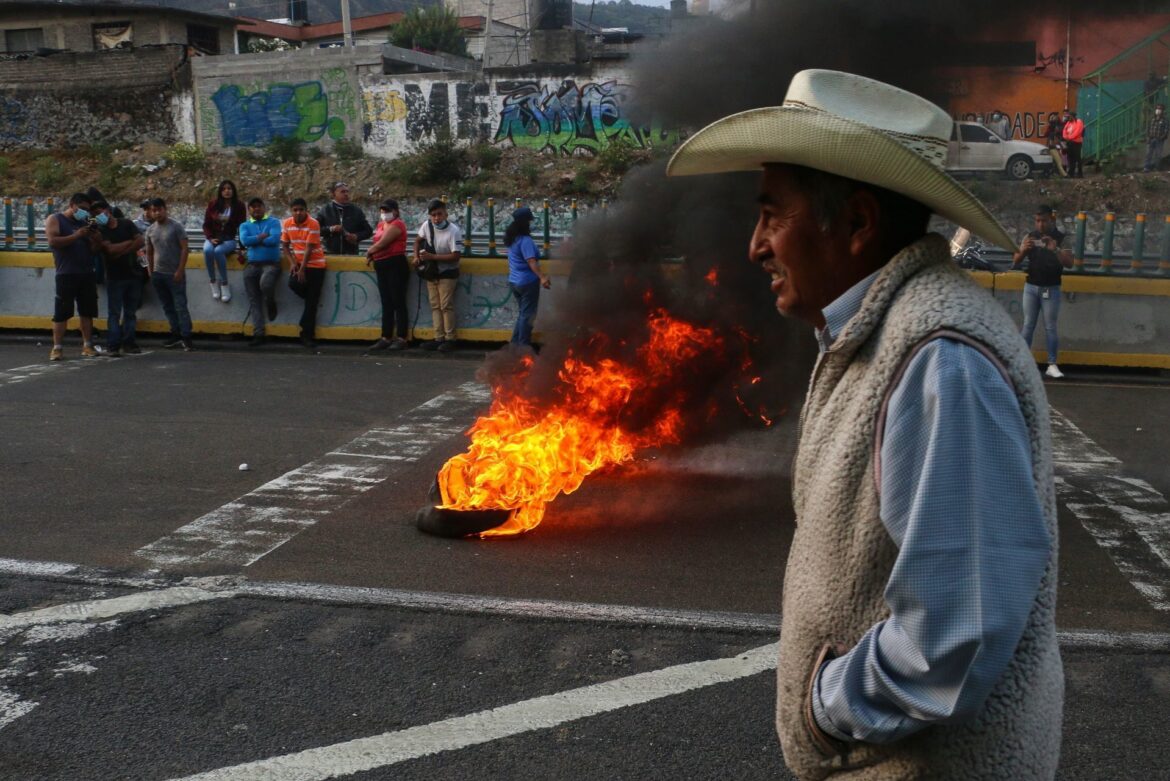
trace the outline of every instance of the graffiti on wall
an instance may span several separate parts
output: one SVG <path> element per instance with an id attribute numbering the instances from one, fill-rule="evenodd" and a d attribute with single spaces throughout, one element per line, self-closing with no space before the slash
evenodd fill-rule
<path id="1" fill-rule="evenodd" d="M 336 140 L 346 136 L 347 126 L 357 122 L 357 112 L 354 92 L 344 69 L 332 69 L 322 74 L 321 80 L 273 84 L 248 90 L 236 84 L 222 84 L 210 99 L 218 112 L 220 134 L 225 147 L 240 146 L 262 146 L 277 138 L 294 138 L 308 144 L 324 139 Z"/>
<path id="2" fill-rule="evenodd" d="M 657 123 L 644 127 L 633 126 L 624 109 L 625 91 L 616 81 L 579 85 L 568 79 L 557 87 L 542 86 L 534 82 L 511 83 L 502 81 L 498 86 L 503 97 L 498 128 L 495 135 L 496 142 L 507 140 L 517 147 L 538 151 L 552 150 L 564 154 L 572 154 L 581 149 L 595 154 L 617 141 L 640 147 L 649 147 L 675 144 L 679 138 L 677 132 L 665 131 Z"/>
<path id="3" fill-rule="evenodd" d="M 519 311 L 505 275 L 488 275 L 462 274 L 459 279 L 455 302 L 458 328 L 480 328 L 511 330 Z M 379 326 L 381 322 L 382 308 L 375 274 L 370 271 L 334 272 L 332 312 L 324 319 L 330 326 L 365 327 Z M 430 309 L 425 296 L 418 297 L 412 289 L 408 295 L 410 321 L 419 327 L 426 328 L 432 326 Z M 419 283 L 413 277 L 409 284 L 413 287 Z"/>
<path id="4" fill-rule="evenodd" d="M 425 81 L 379 82 L 362 85 L 362 103 L 364 110 L 363 140 L 372 154 L 398 154 L 410 151 L 415 145 L 446 134 L 461 141 L 511 144 L 522 149 L 570 154 L 581 153 L 595 154 L 618 141 L 642 148 L 677 144 L 679 132 L 665 129 L 656 121 L 644 126 L 631 119 L 627 104 L 628 87 L 615 80 L 578 84 L 571 80 L 547 82 L 531 81 L 467 82 Z"/>
<path id="5" fill-rule="evenodd" d="M 31 141 L 36 135 L 36 123 L 32 114 L 22 102 L 15 98 L 0 96 L 0 144 L 8 145 Z"/>

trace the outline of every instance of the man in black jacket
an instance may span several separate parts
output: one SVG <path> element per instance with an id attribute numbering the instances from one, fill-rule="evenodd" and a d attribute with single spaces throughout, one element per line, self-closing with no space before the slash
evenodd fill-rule
<path id="1" fill-rule="evenodd" d="M 359 255 L 358 242 L 372 237 L 373 231 L 361 209 L 350 202 L 350 190 L 345 182 L 337 182 L 329 189 L 333 200 L 321 208 L 316 216 L 321 229 L 321 235 L 325 251 L 330 254 L 339 255 Z"/>

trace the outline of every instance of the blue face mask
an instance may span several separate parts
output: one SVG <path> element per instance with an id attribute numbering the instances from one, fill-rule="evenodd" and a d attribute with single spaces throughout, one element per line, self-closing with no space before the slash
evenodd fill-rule
<path id="1" fill-rule="evenodd" d="M 109 221 L 109 215 L 105 213 L 101 213 L 97 215 L 95 219 L 98 225 L 102 226 L 106 226 Z"/>
<path id="2" fill-rule="evenodd" d="M 439 230 L 446 230 L 449 226 L 449 220 L 444 220 L 440 223 L 435 224 L 435 228 Z"/>
<path id="3" fill-rule="evenodd" d="M 90 217 L 89 212 L 85 209 L 81 208 L 77 208 L 74 212 L 74 219 L 78 221 L 85 221 Z"/>

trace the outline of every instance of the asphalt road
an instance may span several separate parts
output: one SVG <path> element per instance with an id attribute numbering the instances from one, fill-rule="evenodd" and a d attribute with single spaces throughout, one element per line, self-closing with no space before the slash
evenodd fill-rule
<path id="1" fill-rule="evenodd" d="M 46 344 L 0 338 L 0 624 L 0 779 L 170 779 L 260 762 L 207 778 L 506 779 L 787 778 L 770 723 L 775 683 L 768 665 L 792 520 L 788 496 L 793 420 L 689 451 L 646 454 L 626 470 L 592 477 L 577 494 L 557 500 L 536 532 L 506 541 L 447 540 L 420 535 L 412 524 L 436 470 L 465 444 L 461 431 L 486 404 L 473 383 L 483 353 L 362 357 L 359 346 L 326 346 L 316 355 L 282 344 L 258 354 L 219 342 L 187 355 L 146 343 L 144 356 L 48 365 Z M 1169 526 L 1170 474 L 1161 444 L 1170 440 L 1170 384 L 1156 378 L 1071 372 L 1068 382 L 1048 385 L 1053 408 L 1073 426 L 1059 429 L 1073 461 L 1096 448 L 1115 458 L 1105 469 L 1135 494 L 1127 499 L 1074 463 L 1062 480 L 1060 626 L 1069 688 L 1061 779 L 1166 778 L 1161 726 L 1170 722 L 1170 613 L 1162 603 L 1170 562 L 1158 562 Z M 1106 511 L 1119 502 L 1137 507 L 1119 520 Z"/>

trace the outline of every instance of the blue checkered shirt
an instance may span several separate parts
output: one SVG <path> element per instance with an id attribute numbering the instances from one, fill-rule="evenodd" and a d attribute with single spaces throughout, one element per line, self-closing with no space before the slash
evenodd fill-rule
<path id="1" fill-rule="evenodd" d="M 1008 664 L 1021 637 L 1053 546 L 1032 477 L 1030 439 L 1015 393 L 996 367 L 976 348 L 941 337 L 925 345 L 911 361 L 890 399 L 881 450 L 880 518 L 900 550 L 884 594 L 891 616 L 870 628 L 848 653 L 823 665 L 811 696 L 815 720 L 826 733 L 846 742 L 890 743 L 935 723 L 961 721 L 977 713 Z M 875 271 L 823 310 L 827 326 L 816 334 L 824 351 L 860 307 L 877 275 Z"/>

